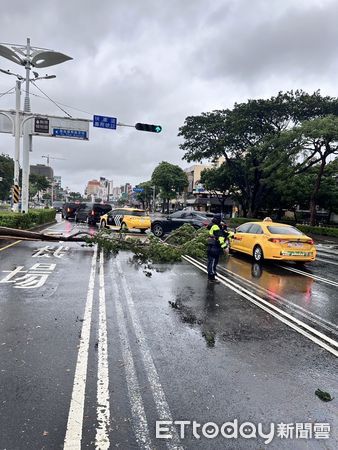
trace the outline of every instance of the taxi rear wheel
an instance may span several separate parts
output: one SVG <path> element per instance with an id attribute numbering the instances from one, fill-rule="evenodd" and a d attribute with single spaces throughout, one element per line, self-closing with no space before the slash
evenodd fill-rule
<path id="1" fill-rule="evenodd" d="M 100 228 L 106 228 L 106 221 L 104 220 L 102 220 L 100 224 Z"/>
<path id="2" fill-rule="evenodd" d="M 263 261 L 264 257 L 262 248 L 258 245 L 256 245 L 253 250 L 253 257 L 254 261 L 258 263 Z"/>

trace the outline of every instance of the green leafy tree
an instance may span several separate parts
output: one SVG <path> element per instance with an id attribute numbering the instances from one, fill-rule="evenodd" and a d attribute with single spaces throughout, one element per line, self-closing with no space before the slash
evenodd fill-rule
<path id="1" fill-rule="evenodd" d="M 206 169 L 202 171 L 200 181 L 203 185 L 205 189 L 209 191 L 218 198 L 221 205 L 221 212 L 224 213 L 224 205 L 227 198 L 229 198 L 235 189 L 234 190 L 233 179 L 232 174 L 228 164 L 225 163 L 220 166 L 216 168 L 212 168 Z"/>
<path id="2" fill-rule="evenodd" d="M 338 214 L 338 159 L 336 159 L 326 166 L 326 167 L 318 196 L 318 205 L 328 211 L 328 215 L 327 222 L 330 223 L 332 213 Z"/>
<path id="3" fill-rule="evenodd" d="M 144 191 L 139 193 L 137 193 L 136 198 L 139 202 L 143 203 L 142 204 L 143 209 L 150 208 L 153 196 L 153 189 L 152 182 L 150 181 L 139 183 L 137 187 L 144 189 Z"/>
<path id="4" fill-rule="evenodd" d="M 39 197 L 39 193 L 45 191 L 49 188 L 51 187 L 51 182 L 45 176 L 34 174 L 30 174 L 29 179 L 29 194 L 30 198 L 33 198 L 37 193 Z"/>
<path id="5" fill-rule="evenodd" d="M 186 118 L 185 123 L 179 130 L 179 135 L 185 139 L 180 147 L 185 153 L 183 159 L 190 161 L 200 161 L 204 159 L 214 159 L 223 156 L 230 167 L 235 166 L 233 171 L 243 203 L 248 203 L 248 214 L 255 216 L 265 201 L 265 197 L 271 194 L 271 181 L 275 176 L 276 169 L 285 168 L 294 163 L 295 153 L 281 145 L 281 141 L 277 139 L 286 131 L 305 120 L 322 117 L 329 114 L 338 115 L 338 100 L 330 97 L 322 97 L 318 91 L 310 95 L 301 91 L 280 93 L 276 96 L 266 99 L 250 100 L 246 103 L 236 104 L 232 110 L 220 110 Z M 292 143 L 286 143 L 293 149 Z M 244 161 L 238 164 L 238 160 Z M 284 144 L 287 139 L 283 138 Z"/>
<path id="6" fill-rule="evenodd" d="M 311 225 L 316 225 L 316 208 L 322 180 L 324 176 L 325 168 L 330 158 L 336 158 L 338 155 L 338 117 L 333 115 L 326 116 L 305 121 L 298 126 L 295 126 L 292 130 L 285 133 L 292 143 L 296 156 L 301 159 L 296 165 L 295 174 L 307 172 L 311 169 L 315 169 L 316 174 L 309 198 L 310 220 Z"/>
<path id="7" fill-rule="evenodd" d="M 179 166 L 171 164 L 167 162 L 163 161 L 156 167 L 152 174 L 151 183 L 160 189 L 161 198 L 163 199 L 162 212 L 166 209 L 169 214 L 169 200 L 176 198 L 176 196 L 184 191 L 184 189 L 188 187 L 188 180 L 187 175 Z"/>
<path id="8" fill-rule="evenodd" d="M 4 201 L 9 200 L 11 193 L 11 188 L 13 183 L 14 167 L 14 162 L 12 158 L 4 154 L 0 154 L 0 178 L 3 178 L 0 182 L 0 199 Z"/>
<path id="9" fill-rule="evenodd" d="M 83 201 L 83 199 L 82 195 L 78 192 L 70 192 L 68 195 L 69 201 Z"/>

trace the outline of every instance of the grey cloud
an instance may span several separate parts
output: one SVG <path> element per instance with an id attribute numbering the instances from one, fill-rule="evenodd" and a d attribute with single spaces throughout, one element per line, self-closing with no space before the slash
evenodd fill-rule
<path id="1" fill-rule="evenodd" d="M 337 65 L 337 54 L 336 45 L 338 34 L 336 23 L 338 12 L 338 2 L 326 2 L 325 8 L 319 3 L 308 2 L 306 6 L 301 8 L 294 4 L 286 8 L 282 14 L 278 11 L 266 9 L 262 17 L 255 16 L 255 3 L 251 1 L 251 6 L 244 12 L 242 17 L 232 11 L 236 18 L 227 16 L 221 22 L 221 15 L 216 19 L 221 23 L 193 54 L 194 60 L 200 59 L 200 75 L 205 78 L 219 77 L 236 79 L 243 83 L 250 83 L 257 79 L 276 75 L 290 77 L 305 77 L 316 75 L 325 75 L 326 71 Z"/>
<path id="2" fill-rule="evenodd" d="M 184 166 L 177 133 L 186 116 L 217 108 L 229 107 L 235 101 L 245 101 L 248 97 L 273 95 L 285 85 L 285 80 L 298 83 L 295 87 L 313 90 L 324 86 L 331 95 L 335 94 L 336 43 L 337 33 L 334 21 L 337 14 L 336 2 L 325 0 L 254 0 L 215 0 L 208 2 L 201 0 L 173 0 L 169 2 L 152 0 L 133 0 L 92 2 L 76 0 L 61 2 L 37 0 L 29 3 L 13 0 L 4 7 L 0 17 L 1 41 L 24 44 L 28 36 L 33 46 L 46 47 L 69 54 L 74 60 L 39 72 L 56 74 L 57 79 L 41 81 L 36 84 L 53 99 L 70 106 L 63 107 L 75 117 L 91 118 L 93 114 L 111 115 L 128 124 L 139 122 L 162 124 L 163 133 L 155 135 L 121 127 L 114 131 L 90 129 L 90 141 L 86 143 L 68 140 L 34 138 L 33 163 L 44 163 L 40 155 L 47 154 L 67 158 L 67 161 L 53 160 L 54 172 L 62 176 L 65 184 L 75 190 L 82 190 L 89 179 L 104 176 L 114 179 L 117 184 L 128 181 L 139 182 L 149 179 L 154 167 L 163 159 Z M 63 112 L 50 102 L 39 98 L 42 94 L 32 86 L 32 111 L 63 116 Z M 0 151 L 14 155 L 14 141 L 10 136 L 0 135 Z M 0 93 L 15 85 L 15 78 L 0 74 Z M 0 97 L 0 109 L 14 108 L 14 95 Z M 22 69 L 0 57 L 0 67 L 18 72 Z"/>

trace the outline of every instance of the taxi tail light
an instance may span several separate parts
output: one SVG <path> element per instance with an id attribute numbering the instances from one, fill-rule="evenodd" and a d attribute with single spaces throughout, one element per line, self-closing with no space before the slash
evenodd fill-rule
<path id="1" fill-rule="evenodd" d="M 280 244 L 287 242 L 287 240 L 278 238 L 269 238 L 268 241 L 275 243 L 282 243 Z"/>
<path id="2" fill-rule="evenodd" d="M 308 240 L 305 242 L 311 245 L 314 245 L 314 242 L 312 238 L 311 240 Z"/>

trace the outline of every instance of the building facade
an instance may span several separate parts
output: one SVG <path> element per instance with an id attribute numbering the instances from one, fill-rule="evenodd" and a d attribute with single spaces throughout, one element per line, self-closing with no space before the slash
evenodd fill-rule
<path id="1" fill-rule="evenodd" d="M 48 180 L 53 181 L 54 175 L 53 169 L 49 166 L 42 164 L 39 164 L 35 165 L 31 165 L 30 168 L 30 174 L 32 174 L 46 177 Z"/>

